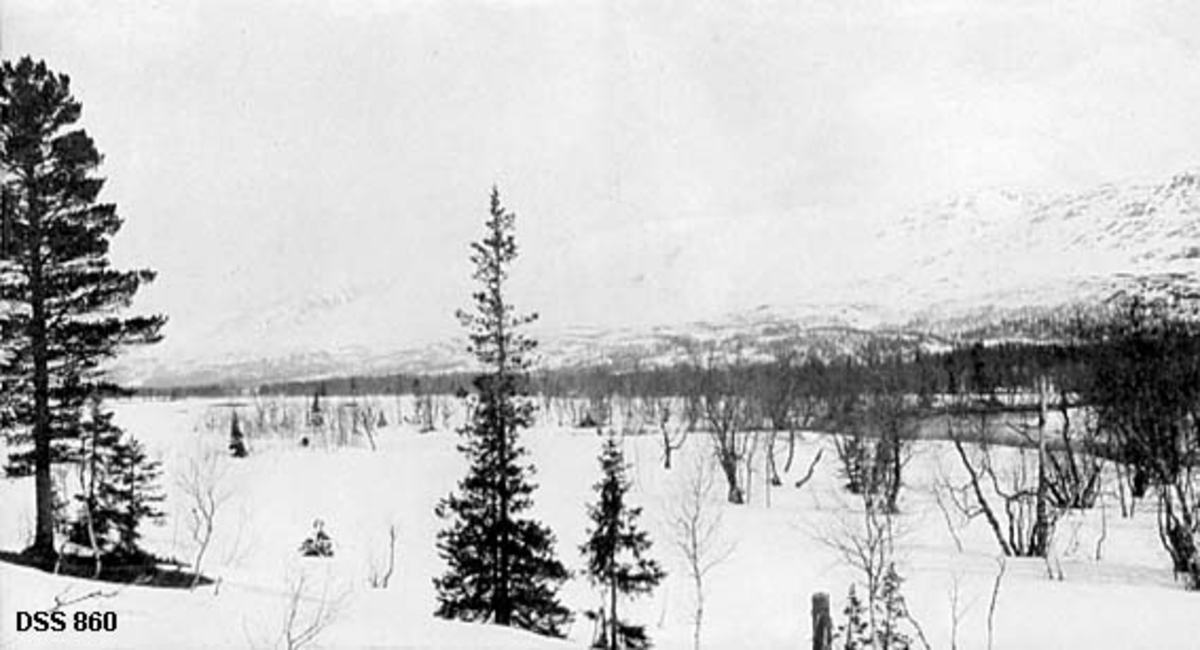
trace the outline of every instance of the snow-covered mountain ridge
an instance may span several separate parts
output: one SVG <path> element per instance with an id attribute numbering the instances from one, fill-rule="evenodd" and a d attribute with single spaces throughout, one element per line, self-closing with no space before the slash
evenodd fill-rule
<path id="1" fill-rule="evenodd" d="M 962 336 L 1028 339 L 1046 335 L 1046 323 L 1063 319 L 1149 277 L 1172 283 L 1193 283 L 1200 278 L 1200 169 L 1155 182 L 1111 183 L 1083 191 L 1051 195 L 1003 189 L 958 196 L 909 211 L 856 244 L 860 273 L 820 293 L 842 297 L 835 300 L 797 296 L 796 301 L 734 311 L 713 319 L 639 328 L 571 327 L 535 330 L 541 362 L 546 367 L 675 363 L 712 342 L 747 358 L 767 356 L 782 346 L 827 356 L 853 349 L 872 337 L 884 336 L 935 348 Z M 371 309 L 383 288 L 307 298 L 237 315 L 222 331 L 259 334 L 263 344 L 248 343 L 238 352 L 157 359 L 152 350 L 122 362 L 121 374 L 134 384 L 157 386 L 225 383 L 245 384 L 349 374 L 434 373 L 471 368 L 460 333 L 456 332 L 434 344 L 414 348 L 391 345 L 384 334 L 398 324 L 373 319 Z M 320 344 L 321 334 L 346 328 L 372 328 L 362 344 L 330 349 Z"/>

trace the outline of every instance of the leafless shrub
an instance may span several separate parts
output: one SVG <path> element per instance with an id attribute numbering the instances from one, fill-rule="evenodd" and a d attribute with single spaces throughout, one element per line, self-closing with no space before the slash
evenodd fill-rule
<path id="1" fill-rule="evenodd" d="M 1132 474 L 1124 463 L 1114 463 L 1116 478 L 1116 490 L 1122 518 L 1131 518 L 1135 514 L 1136 508 L 1136 499 L 1133 495 Z"/>
<path id="2" fill-rule="evenodd" d="M 368 571 L 368 583 L 371 588 L 387 589 L 395 567 L 395 550 L 397 539 L 397 530 L 395 524 L 390 524 L 388 530 L 388 540 L 386 569 L 380 566 L 381 562 L 377 556 L 372 555 L 368 560 L 369 564 Z"/>
<path id="3" fill-rule="evenodd" d="M 235 533 L 232 541 L 227 544 L 220 563 L 227 566 L 234 566 L 241 563 L 249 553 L 253 545 L 253 540 L 246 535 L 247 521 L 251 516 L 251 506 L 244 501 L 239 503 L 236 520 Z"/>
<path id="4" fill-rule="evenodd" d="M 1043 378 L 1038 383 L 1038 410 L 1014 421 L 1006 422 L 1008 430 L 1015 433 L 1027 446 L 1039 449 L 1039 461 L 1042 465 L 1042 488 L 1055 507 L 1061 510 L 1093 508 L 1101 489 L 1104 465 L 1098 419 L 1093 411 L 1075 408 L 1066 389 L 1060 386 L 1057 390 L 1057 397 L 1051 402 L 1049 379 Z M 1052 432 L 1048 417 L 1052 408 L 1058 415 L 1059 425 Z"/>
<path id="5" fill-rule="evenodd" d="M 755 419 L 747 393 L 748 387 L 739 384 L 739 363 L 727 364 L 718 360 L 718 351 L 712 347 L 698 364 L 701 369 L 700 378 L 695 387 L 705 422 L 708 426 L 715 456 L 728 484 L 727 501 L 733 504 L 746 503 L 745 484 L 740 477 L 757 444 L 757 433 L 751 433 Z"/>
<path id="6" fill-rule="evenodd" d="M 456 412 L 456 406 L 457 400 L 450 399 L 449 395 L 438 395 L 436 399 L 436 407 L 441 419 L 443 429 L 449 430 L 453 428 L 454 420 Z"/>
<path id="7" fill-rule="evenodd" d="M 722 514 L 718 504 L 714 503 L 713 494 L 715 480 L 712 466 L 705 458 L 697 458 L 690 472 L 682 481 L 669 506 L 669 525 L 675 546 L 679 551 L 685 563 L 694 590 L 693 629 L 693 650 L 700 649 L 701 632 L 705 611 L 705 599 L 706 593 L 705 578 L 712 569 L 729 558 L 735 548 L 734 544 L 724 539 L 722 533 Z"/>
<path id="8" fill-rule="evenodd" d="M 577 426 L 598 427 L 605 427 L 610 425 L 613 411 L 612 402 L 612 396 L 604 390 L 589 391 L 583 420 L 578 422 Z"/>
<path id="9" fill-rule="evenodd" d="M 815 537 L 838 553 L 842 560 L 860 574 L 866 598 L 865 607 L 858 611 L 848 607 L 849 620 L 840 628 L 847 637 L 848 646 L 852 641 L 867 641 L 872 648 L 907 647 L 909 633 L 915 634 L 918 641 L 928 650 L 929 646 L 921 626 L 908 610 L 901 589 L 903 579 L 897 570 L 896 541 L 904 532 L 899 527 L 895 514 L 870 494 L 860 494 L 861 504 L 854 516 L 839 519 L 834 530 L 816 531 Z M 853 605 L 855 592 L 852 588 L 851 595 Z M 864 623 L 865 629 L 858 628 Z"/>
<path id="10" fill-rule="evenodd" d="M 1107 513 L 1107 504 L 1102 494 L 1099 506 L 1101 518 L 1101 531 L 1096 541 L 1094 553 L 1094 560 L 1098 562 L 1102 561 L 1104 545 L 1107 539 L 1108 534 Z"/>
<path id="11" fill-rule="evenodd" d="M 187 531 L 195 548 L 192 563 L 193 576 L 191 586 L 194 590 L 201 578 L 202 564 L 214 535 L 216 518 L 232 494 L 224 485 L 227 469 L 223 455 L 211 450 L 203 450 L 188 458 L 177 480 L 177 484 L 188 505 Z"/>
<path id="12" fill-rule="evenodd" d="M 1093 327 L 1080 327 L 1081 339 L 1103 351 L 1091 357 L 1087 381 L 1082 384 L 1081 397 L 1094 411 L 1116 461 L 1126 465 L 1131 475 L 1131 497 L 1143 497 L 1153 488 L 1156 496 L 1159 539 L 1170 557 L 1175 575 L 1184 577 L 1187 588 L 1200 591 L 1200 492 L 1196 491 L 1200 475 L 1200 343 L 1200 305 L 1193 294 L 1175 288 L 1146 285 L 1114 298 L 1109 318 Z"/>
<path id="13" fill-rule="evenodd" d="M 816 538 L 836 552 L 846 564 L 855 569 L 861 576 L 867 599 L 866 609 L 869 624 L 870 638 L 875 638 L 878 629 L 882 622 L 878 620 L 879 606 L 878 600 L 886 573 L 894 564 L 895 541 L 897 534 L 894 517 L 868 505 L 853 517 L 839 518 L 833 531 L 817 531 Z"/>
<path id="14" fill-rule="evenodd" d="M 332 593 L 328 576 L 317 589 L 311 584 L 308 575 L 301 571 L 288 576 L 283 594 L 277 632 L 273 638 L 266 641 L 258 638 L 243 624 L 244 631 L 252 647 L 259 648 L 267 647 L 285 650 L 299 650 L 314 645 L 325 630 L 336 621 L 349 592 Z"/>
<path id="15" fill-rule="evenodd" d="M 951 650 L 958 650 L 958 631 L 963 617 L 967 612 L 970 606 L 961 604 L 961 577 L 956 573 L 953 577 L 952 585 L 949 593 L 950 603 L 951 628 L 950 633 L 950 646 Z"/>
<path id="16" fill-rule="evenodd" d="M 1005 449 L 1008 461 L 1004 466 L 997 466 L 997 455 L 989 441 L 990 414 L 984 411 L 955 415 L 949 419 L 949 437 L 959 460 L 968 477 L 966 484 L 946 490 L 962 514 L 970 520 L 979 515 L 985 518 L 1002 553 L 1007 556 L 1028 557 L 1045 557 L 1061 511 L 1049 499 L 1045 474 L 1044 454 L 1021 447 Z"/>
<path id="17" fill-rule="evenodd" d="M 907 396 L 887 386 L 878 386 L 860 393 L 852 393 L 842 398 L 844 405 L 836 419 L 836 426 L 846 433 L 834 439 L 847 490 L 877 502 L 871 506 L 897 513 L 899 496 L 903 483 L 903 469 L 911 459 L 917 421 Z"/>
<path id="18" fill-rule="evenodd" d="M 418 394 L 414 396 L 413 415 L 409 423 L 416 425 L 421 433 L 427 433 L 436 430 L 436 424 L 435 403 L 432 394 Z"/>
<path id="19" fill-rule="evenodd" d="M 672 400 L 668 398 L 651 398 L 643 401 L 643 418 L 656 423 L 660 439 L 662 454 L 663 468 L 669 470 L 672 466 L 673 453 L 681 449 L 687 438 L 691 428 L 685 418 L 673 417 Z"/>
<path id="20" fill-rule="evenodd" d="M 1007 564 L 1005 557 L 997 557 L 998 571 L 994 580 L 989 605 L 987 619 L 987 646 L 988 650 L 993 649 L 994 633 L 994 623 L 996 607 L 1000 593 L 1002 581 L 1006 572 Z"/>
<path id="21" fill-rule="evenodd" d="M 372 401 L 367 400 L 351 410 L 352 426 L 352 431 L 365 437 L 372 452 L 377 449 L 374 433 L 381 413 L 377 406 Z"/>

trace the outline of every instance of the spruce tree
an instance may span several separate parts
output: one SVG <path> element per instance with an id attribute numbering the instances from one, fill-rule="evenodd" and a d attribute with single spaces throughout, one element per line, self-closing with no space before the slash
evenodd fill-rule
<path id="1" fill-rule="evenodd" d="M 467 476 L 459 482 L 458 491 L 439 502 L 435 513 L 450 524 L 438 534 L 437 548 L 449 567 L 443 576 L 434 580 L 438 601 L 437 616 L 517 627 L 548 635 L 563 636 L 562 626 L 570 620 L 570 612 L 559 603 L 556 590 L 570 576 L 554 554 L 554 537 L 548 526 L 522 515 L 531 508 L 534 485 L 528 480 L 534 469 L 524 458 L 528 452 L 519 442 L 519 432 L 532 424 L 533 404 L 527 399 L 529 355 L 537 343 L 521 332 L 521 327 L 533 321 L 537 315 L 516 315 L 504 292 L 509 267 L 518 254 L 513 232 L 515 215 L 502 208 L 498 191 L 493 187 L 485 237 L 472 244 L 473 276 L 481 288 L 473 294 L 475 309 L 456 313 L 468 334 L 470 351 L 485 370 L 472 380 L 476 393 L 470 419 L 459 431 L 462 441 L 458 448 L 471 462 Z"/>
<path id="2" fill-rule="evenodd" d="M 155 278 L 150 270 L 121 271 L 109 265 L 109 242 L 122 226 L 114 205 L 96 202 L 105 181 L 94 174 L 102 158 L 90 136 L 75 127 L 83 108 L 70 92 L 70 78 L 28 58 L 0 63 L 0 170 L 3 180 L 4 251 L 0 251 L 0 329 L 4 335 L 0 356 L 0 377 L 8 403 L 2 423 L 11 444 L 17 447 L 6 468 L 9 475 L 34 475 L 36 512 L 35 537 L 26 555 L 34 562 L 47 563 L 55 557 L 56 501 L 51 464 L 67 461 L 81 432 L 81 412 L 88 400 L 116 389 L 106 379 L 104 366 L 124 345 L 156 342 L 165 319 L 161 316 L 122 318 L 117 312 L 128 306 L 139 287 Z"/>
<path id="3" fill-rule="evenodd" d="M 642 508 L 628 506 L 626 499 L 629 485 L 623 453 L 614 436 L 610 433 L 605 442 L 599 459 L 603 474 L 602 480 L 594 485 L 599 501 L 589 506 L 588 511 L 593 524 L 588 541 L 580 548 L 587 561 L 587 573 L 592 584 L 602 588 L 607 602 L 597 614 L 602 623 L 601 636 L 595 640 L 594 647 L 615 650 L 619 648 L 648 648 L 650 644 L 643 626 L 626 623 L 619 618 L 617 610 L 618 597 L 649 593 L 666 575 L 656 561 L 644 556 L 652 544 L 645 531 L 639 529 L 637 523 Z"/>
<path id="4" fill-rule="evenodd" d="M 147 555 L 138 545 L 140 525 L 146 520 L 160 520 L 163 514 L 156 505 L 164 499 L 159 485 L 160 463 L 149 458 L 140 442 L 112 423 L 112 412 L 103 411 L 97 400 L 93 405 L 91 417 L 84 425 L 85 438 L 91 441 L 83 456 L 83 464 L 86 469 L 88 489 L 81 497 L 83 509 L 73 528 L 77 542 L 92 545 L 104 555 L 123 563 L 136 563 L 146 559 Z"/>
<path id="5" fill-rule="evenodd" d="M 867 611 L 862 601 L 857 594 L 855 586 L 852 584 L 849 589 L 846 606 L 844 610 L 845 622 L 838 626 L 837 636 L 840 640 L 841 650 L 864 650 L 872 647 L 873 643 Z"/>
<path id="6" fill-rule="evenodd" d="M 903 579 L 896 570 L 894 564 L 889 564 L 879 587 L 878 607 L 881 611 L 878 616 L 876 635 L 876 647 L 880 650 L 909 650 L 913 645 L 911 637 L 905 632 L 904 628 L 913 624 L 908 612 L 906 603 L 901 591 Z"/>
<path id="7" fill-rule="evenodd" d="M 869 588 L 868 600 L 865 604 L 857 594 L 854 584 L 850 587 L 844 612 L 845 620 L 838 628 L 837 637 L 841 640 L 840 647 L 844 650 L 909 650 L 914 644 L 909 632 L 921 634 L 909 612 L 901 590 L 903 579 L 896 570 L 894 563 L 889 563 L 877 583 Z"/>
<path id="8" fill-rule="evenodd" d="M 141 534 L 137 531 L 144 519 L 159 520 L 163 515 L 155 505 L 163 499 L 158 483 L 160 472 L 158 462 L 148 459 L 140 444 L 113 423 L 113 413 L 103 409 L 101 399 L 92 398 L 89 416 L 80 423 L 82 432 L 78 453 L 82 490 L 74 497 L 79 505 L 77 514 L 66 527 L 70 541 L 91 548 L 96 554 L 98 575 L 102 560 L 119 564 L 144 563 L 150 557 L 136 544 Z"/>
<path id="9" fill-rule="evenodd" d="M 308 425 L 315 428 L 323 426 L 323 413 L 320 401 L 323 390 L 318 390 L 314 392 L 309 412 L 309 416 Z"/>
<path id="10" fill-rule="evenodd" d="M 232 414 L 231 420 L 229 449 L 233 457 L 238 458 L 243 458 L 247 456 L 248 452 L 245 443 L 245 436 L 241 429 L 236 409 Z"/>
<path id="11" fill-rule="evenodd" d="M 100 555 L 105 555 L 113 549 L 110 537 L 112 518 L 105 516 L 109 508 L 100 504 L 101 483 L 106 477 L 107 470 L 111 465 L 115 447 L 123 433 L 112 421 L 112 414 L 101 410 L 100 401 L 92 402 L 91 417 L 83 422 L 79 453 L 82 489 L 75 497 L 79 505 L 79 513 L 69 525 L 69 536 L 73 542 L 90 547 Z"/>

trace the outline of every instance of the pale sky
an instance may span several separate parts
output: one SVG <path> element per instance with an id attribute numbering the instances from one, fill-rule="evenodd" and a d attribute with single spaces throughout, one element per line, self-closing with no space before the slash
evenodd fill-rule
<path id="1" fill-rule="evenodd" d="M 1167 176 L 1200 163 L 1200 2 L 894 2 L 885 0 L 752 2 L 234 2 L 1 0 L 0 45 L 6 58 L 30 54 L 71 77 L 75 94 L 84 104 L 83 123 L 105 155 L 106 200 L 116 202 L 127 224 L 114 243 L 118 262 L 157 268 L 161 277 L 137 305 L 169 314 L 168 340 L 181 349 L 207 345 L 200 337 L 220 323 L 309 300 L 367 300 L 361 331 L 322 332 L 332 345 L 388 339 L 412 344 L 458 334 L 452 311 L 469 303 L 468 242 L 480 234 L 492 183 L 517 213 L 522 256 L 513 276 L 518 307 L 540 311 L 547 327 L 678 322 L 766 302 L 800 301 L 873 263 L 854 253 L 862 239 L 912 206 L 978 187 L 1011 186 L 1060 190 L 1116 181 Z"/>

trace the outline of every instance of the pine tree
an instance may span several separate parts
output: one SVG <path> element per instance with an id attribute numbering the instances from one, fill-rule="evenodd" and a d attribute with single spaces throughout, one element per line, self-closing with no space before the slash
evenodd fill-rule
<path id="1" fill-rule="evenodd" d="M 587 573 L 592 584 L 603 588 L 608 603 L 596 614 L 602 622 L 601 637 L 596 640 L 594 647 L 615 650 L 619 648 L 646 648 L 650 646 L 644 626 L 629 624 L 620 619 L 617 610 L 618 597 L 649 593 L 666 575 L 655 560 L 644 557 L 652 544 L 646 533 L 636 525 L 642 509 L 625 503 L 629 485 L 623 453 L 611 431 L 605 442 L 599 459 L 603 474 L 602 480 L 594 485 L 599 501 L 587 508 L 593 524 L 588 541 L 580 548 L 587 561 Z"/>
<path id="2" fill-rule="evenodd" d="M 125 345 L 157 342 L 164 316 L 120 318 L 116 311 L 129 305 L 139 287 L 155 278 L 150 270 L 123 271 L 112 268 L 108 259 L 110 240 L 122 226 L 114 205 L 96 202 L 105 181 L 94 175 L 102 157 L 86 131 L 74 128 L 82 113 L 82 105 L 71 95 L 69 79 L 26 57 L 0 64 L 0 165 L 4 192 L 4 249 L 0 255 L 0 330 L 3 334 L 0 373 L 9 405 L 2 425 L 18 450 L 11 455 L 6 469 L 10 475 L 34 475 L 36 512 L 35 539 L 25 554 L 36 563 L 48 563 L 55 557 L 56 503 L 51 464 L 70 460 L 70 451 L 81 432 L 81 412 L 88 399 L 111 391 L 102 366 Z"/>
<path id="3" fill-rule="evenodd" d="M 503 293 L 508 268 L 518 254 L 513 231 L 515 215 L 502 208 L 498 191 L 493 187 L 485 238 L 472 244 L 474 276 L 482 288 L 473 294 L 474 310 L 456 314 L 469 333 L 469 350 L 486 370 L 472 381 L 476 391 L 469 421 L 458 431 L 462 439 L 458 449 L 471 460 L 467 476 L 459 482 L 458 491 L 439 502 L 435 513 L 451 525 L 438 533 L 438 553 L 449 563 L 447 573 L 434 581 L 439 603 L 437 616 L 473 621 L 488 620 L 500 625 L 518 627 L 547 635 L 562 636 L 562 626 L 570 620 L 570 612 L 557 601 L 557 589 L 570 575 L 554 555 L 554 537 L 548 526 L 521 516 L 531 507 L 534 485 L 528 480 L 534 468 L 523 460 L 527 452 L 518 441 L 518 433 L 532 424 L 533 406 L 528 399 L 528 355 L 537 344 L 519 330 L 537 317 L 517 315 Z"/>

